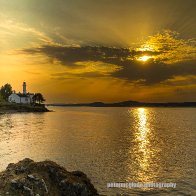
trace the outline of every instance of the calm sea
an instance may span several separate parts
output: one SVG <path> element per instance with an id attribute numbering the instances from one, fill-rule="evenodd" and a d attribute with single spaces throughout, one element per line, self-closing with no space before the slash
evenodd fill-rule
<path id="1" fill-rule="evenodd" d="M 68 170 L 80 170 L 86 173 L 100 193 L 104 195 L 114 195 L 118 194 L 127 195 L 153 195 L 196 195 L 196 112 L 196 108 L 104 108 L 82 107 L 49 107 L 56 112 L 42 113 L 25 113 L 0 115 L 0 170 L 5 169 L 8 163 L 17 161 L 27 157 L 31 158 L 36 161 L 48 159 L 55 161 L 63 166 Z M 141 189 L 135 188 L 130 189 L 116 188 L 106 188 L 108 182 L 170 182 L 177 183 L 177 188 L 164 188 L 166 189 L 154 188 Z"/>

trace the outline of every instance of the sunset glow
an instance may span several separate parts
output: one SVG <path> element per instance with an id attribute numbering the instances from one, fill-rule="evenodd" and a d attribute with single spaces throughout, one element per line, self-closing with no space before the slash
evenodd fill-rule
<path id="1" fill-rule="evenodd" d="M 0 184 L 0 195 L 127 195 L 196 195 L 195 176 L 196 172 L 195 168 L 196 104 L 196 0 L 64 0 L 0 0 L 0 143 Z"/>
<path id="2" fill-rule="evenodd" d="M 58 0 L 49 4 L 46 0 L 40 1 L 28 0 L 30 1 L 7 0 L 9 1 L 1 1 L 0 6 L 2 10 L 0 14 L 0 75 L 0 85 L 7 83 L 12 84 L 14 90 L 21 91 L 21 85 L 23 81 L 27 81 L 27 90 L 43 92 L 48 102 L 78 102 L 105 101 L 110 102 L 127 100 L 150 101 L 193 101 L 196 97 L 195 73 L 196 49 L 195 31 L 194 26 L 195 22 L 194 17 L 196 12 L 192 10 L 192 6 L 185 8 L 180 4 L 166 3 L 159 1 L 155 5 L 142 1 L 142 8 L 140 2 L 126 1 L 126 7 L 117 1 L 111 3 L 108 12 L 108 6 L 102 1 L 96 3 L 89 0 L 71 2 Z M 179 10 L 179 15 L 172 15 L 172 9 Z M 184 78 L 182 83 L 175 79 L 180 77 Z M 167 18 L 171 13 L 172 22 Z M 181 26 L 187 26 L 183 29 L 177 28 Z M 98 11 L 102 9 L 102 14 Z M 78 7 L 81 11 L 77 12 Z M 143 18 L 142 24 L 140 18 Z M 189 10 L 188 14 L 185 10 Z M 37 7 L 41 9 L 34 9 Z"/>
<path id="3" fill-rule="evenodd" d="M 144 61 L 144 62 L 149 60 L 151 57 L 149 56 L 141 56 L 143 57 L 139 57 L 138 60 L 140 61 Z"/>

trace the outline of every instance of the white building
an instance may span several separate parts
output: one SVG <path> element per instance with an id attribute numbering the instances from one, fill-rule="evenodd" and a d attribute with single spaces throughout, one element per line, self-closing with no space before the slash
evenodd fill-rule
<path id="1" fill-rule="evenodd" d="M 12 103 L 16 103 L 29 104 L 33 102 L 32 97 L 33 99 L 34 94 L 30 93 L 27 93 L 26 88 L 26 82 L 23 82 L 23 93 L 15 93 L 15 92 L 10 95 L 8 99 L 8 101 Z"/>

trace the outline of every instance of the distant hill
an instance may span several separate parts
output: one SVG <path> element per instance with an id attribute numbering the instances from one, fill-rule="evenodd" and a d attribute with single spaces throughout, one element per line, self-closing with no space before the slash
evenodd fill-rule
<path id="1" fill-rule="evenodd" d="M 86 106 L 93 107 L 196 107 L 196 102 L 178 102 L 154 103 L 141 102 L 133 101 L 125 101 L 123 102 L 111 103 L 95 102 L 91 103 L 87 103 L 69 104 L 47 104 L 47 106 L 58 106 L 71 107 L 69 106 L 76 107 Z"/>

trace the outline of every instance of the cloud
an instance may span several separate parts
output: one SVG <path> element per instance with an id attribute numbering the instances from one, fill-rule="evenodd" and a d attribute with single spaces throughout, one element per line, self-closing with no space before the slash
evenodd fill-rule
<path id="1" fill-rule="evenodd" d="M 164 84 L 179 86 L 187 85 L 196 84 L 196 75 L 188 75 L 184 76 L 180 75 L 182 76 L 175 76 L 172 78 L 165 81 Z"/>
<path id="2" fill-rule="evenodd" d="M 40 75 L 40 73 L 38 72 L 32 71 L 24 70 L 25 73 L 32 75 Z"/>
<path id="3" fill-rule="evenodd" d="M 196 57 L 195 48 L 196 44 L 195 39 L 190 39 L 196 36 L 196 23 L 195 0 L 168 0 L 162 1 L 152 0 L 148 1 L 144 0 L 139 1 L 131 0 L 118 1 L 106 0 L 93 1 L 91 0 L 71 1 L 67 0 L 57 0 L 53 1 L 43 0 L 0 0 L 1 11 L 0 16 L 0 63 L 1 81 L 12 80 L 13 85 L 23 78 L 27 78 L 38 88 L 45 88 L 45 92 L 55 99 L 62 97 L 62 99 L 67 99 L 67 93 L 70 92 L 70 100 L 74 92 L 79 101 L 81 96 L 92 97 L 96 100 L 100 98 L 104 99 L 108 93 L 108 100 L 114 99 L 118 100 L 128 99 L 135 94 L 135 99 L 143 99 L 155 97 L 160 100 L 164 95 L 164 100 L 167 100 L 171 93 L 177 87 L 180 89 L 188 89 L 187 91 L 193 92 L 192 88 L 187 88 L 195 83 L 195 67 Z M 173 30 L 155 33 L 163 28 L 167 28 Z M 175 31 L 182 33 L 179 36 Z M 191 100 L 193 95 L 188 96 Z M 186 94 L 186 90 L 181 91 Z M 178 99 L 179 95 L 174 98 Z"/>
<path id="4" fill-rule="evenodd" d="M 98 46 L 79 46 L 77 47 L 57 45 L 46 45 L 36 48 L 23 49 L 23 52 L 30 54 L 41 54 L 45 55 L 54 61 L 66 66 L 69 72 L 60 73 L 61 79 L 63 74 L 76 75 L 83 77 L 100 77 L 109 76 L 126 80 L 132 82 L 140 81 L 141 84 L 150 85 L 164 82 L 177 76 L 196 75 L 196 54 L 195 39 L 185 40 L 178 38 L 178 34 L 176 32 L 164 31 L 148 38 L 140 47 L 132 48 L 122 48 Z M 148 61 L 142 62 L 141 60 L 143 56 L 147 56 Z"/>
<path id="5" fill-rule="evenodd" d="M 147 41 L 138 48 L 136 50 L 141 52 L 146 53 L 154 59 L 154 61 L 158 61 L 163 62 L 166 64 L 171 64 L 185 61 L 190 60 L 196 60 L 196 39 L 191 39 L 185 40 L 180 38 L 178 33 L 174 31 L 166 30 L 164 30 L 164 31 L 153 36 L 149 36 L 147 40 Z"/>
<path id="6" fill-rule="evenodd" d="M 196 70 L 195 61 L 191 61 L 186 63 L 178 63 L 170 65 L 169 65 L 159 62 L 158 63 L 152 62 L 147 65 L 143 65 L 143 66 L 138 62 L 133 62 L 129 61 L 127 62 L 123 62 L 123 69 L 113 74 L 114 77 L 123 78 L 129 81 L 141 79 L 145 80 L 144 84 L 150 85 L 163 82 L 166 80 L 173 78 L 174 76 L 178 76 L 194 74 L 196 75 Z"/>
<path id="7" fill-rule="evenodd" d="M 48 46 L 43 46 L 42 48 L 36 49 L 28 49 L 24 51 L 31 54 L 36 53 L 42 53 L 68 67 L 69 67 L 71 72 L 74 72 L 75 69 L 80 69 L 80 72 L 95 72 L 105 74 L 99 69 L 103 69 L 107 72 L 113 77 L 124 79 L 131 81 L 141 80 L 148 85 L 162 82 L 171 78 L 177 75 L 188 75 L 196 73 L 196 68 L 195 61 L 193 60 L 186 61 L 170 64 L 169 65 L 163 62 L 159 61 L 151 61 L 147 63 L 142 63 L 136 60 L 129 60 L 131 55 L 132 57 L 134 52 L 129 52 L 129 49 L 118 48 L 96 47 L 76 47 Z M 134 53 L 138 55 L 137 51 Z"/>
<path id="8" fill-rule="evenodd" d="M 74 68 L 69 69 L 69 67 L 66 71 L 62 72 L 59 72 L 52 74 L 51 75 L 53 79 L 57 79 L 60 80 L 78 78 L 83 79 L 90 78 L 107 77 L 111 75 L 111 73 L 112 73 L 120 69 L 120 67 L 112 64 L 106 63 L 104 63 L 100 61 L 78 61 L 80 62 L 75 62 L 74 67 Z"/>
<path id="9" fill-rule="evenodd" d="M 45 44 L 49 45 L 54 44 L 54 41 L 47 35 L 45 33 L 38 30 L 30 26 L 20 22 L 8 17 L 8 18 L 4 16 L 0 22 L 0 38 L 1 48 L 0 50 L 5 53 L 6 51 L 15 50 L 17 49 L 15 48 L 31 47 L 35 47 L 41 44 Z"/>

